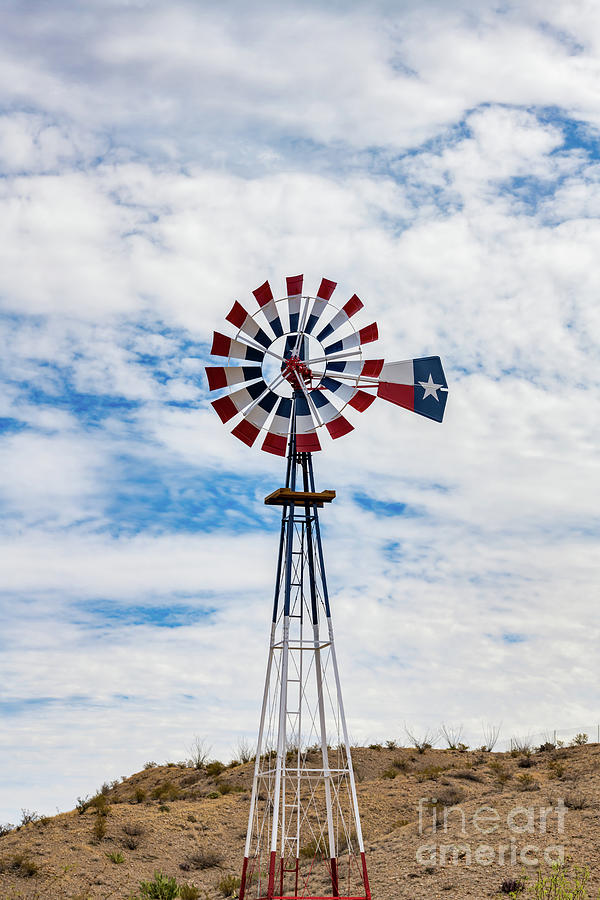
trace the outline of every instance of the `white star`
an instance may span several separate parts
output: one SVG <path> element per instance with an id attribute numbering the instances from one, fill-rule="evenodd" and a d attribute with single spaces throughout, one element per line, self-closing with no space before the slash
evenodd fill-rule
<path id="1" fill-rule="evenodd" d="M 437 391 L 443 386 L 440 384 L 436 384 L 433 382 L 431 372 L 427 382 L 419 382 L 419 385 L 424 388 L 424 393 L 423 400 L 429 396 L 433 396 L 438 403 L 439 399 L 437 395 Z"/>

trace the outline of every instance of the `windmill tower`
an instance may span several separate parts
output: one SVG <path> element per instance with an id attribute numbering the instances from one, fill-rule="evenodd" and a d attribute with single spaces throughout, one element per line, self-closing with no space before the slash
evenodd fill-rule
<path id="1" fill-rule="evenodd" d="M 250 447 L 262 436 L 262 450 L 286 458 L 285 486 L 266 497 L 265 504 L 282 507 L 281 525 L 269 646 L 239 900 L 279 900 L 283 898 L 371 900 L 354 773 L 338 668 L 318 512 L 335 498 L 334 490 L 316 491 L 312 455 L 321 449 L 320 437 L 337 439 L 354 429 L 347 416 L 363 412 L 379 397 L 441 423 L 447 398 L 447 385 L 439 356 L 388 363 L 381 359 L 364 359 L 363 346 L 378 339 L 377 323 L 356 330 L 352 319 L 364 306 L 355 294 L 340 309 L 331 300 L 336 284 L 323 278 L 315 297 L 303 294 L 303 276 L 287 277 L 287 296 L 276 300 L 267 281 L 253 292 L 260 309 L 251 314 L 237 301 L 225 319 L 238 330 L 234 339 L 215 331 L 211 354 L 229 359 L 227 365 L 206 368 L 210 391 L 225 391 L 212 404 L 224 424 L 236 420 L 232 433 Z"/>

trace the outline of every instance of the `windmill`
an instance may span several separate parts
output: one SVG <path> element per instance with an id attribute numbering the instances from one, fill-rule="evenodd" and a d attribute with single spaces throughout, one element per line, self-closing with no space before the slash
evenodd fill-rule
<path id="1" fill-rule="evenodd" d="M 371 900 L 354 771 L 337 662 L 318 511 L 335 498 L 335 491 L 315 489 L 312 454 L 321 449 L 321 439 L 337 439 L 354 429 L 346 415 L 364 412 L 377 397 L 441 423 L 447 399 L 447 384 L 439 356 L 393 362 L 364 358 L 363 347 L 379 338 L 376 322 L 357 329 L 353 318 L 364 306 L 355 294 L 339 308 L 331 299 L 337 284 L 323 277 L 315 297 L 303 293 L 303 275 L 286 278 L 286 297 L 275 299 L 268 281 L 253 292 L 259 309 L 250 314 L 237 300 L 225 319 L 238 331 L 233 338 L 215 331 L 211 353 L 227 360 L 227 365 L 206 367 L 210 391 L 224 390 L 212 404 L 223 423 L 236 422 L 231 433 L 250 447 L 262 436 L 262 450 L 287 458 L 285 484 L 265 498 L 265 504 L 283 507 L 266 675 L 261 711 L 239 898 L 255 900 L 289 898 L 339 898 L 343 900 Z"/>

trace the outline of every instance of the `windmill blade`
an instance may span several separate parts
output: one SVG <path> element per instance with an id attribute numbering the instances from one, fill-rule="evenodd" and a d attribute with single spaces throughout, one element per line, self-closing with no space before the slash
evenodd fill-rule
<path id="1" fill-rule="evenodd" d="M 307 397 L 302 394 L 296 397 L 296 443 L 297 449 L 301 452 L 314 452 L 321 449 L 313 417 Z"/>
<path id="2" fill-rule="evenodd" d="M 354 315 L 363 307 L 363 303 L 355 294 L 320 332 L 317 336 L 317 340 L 322 341 L 331 335 L 339 328 L 347 323 L 353 315 Z"/>
<path id="3" fill-rule="evenodd" d="M 276 337 L 281 337 L 284 331 L 268 280 L 258 288 L 252 291 L 272 331 Z"/>
<path id="4" fill-rule="evenodd" d="M 292 411 L 292 400 L 289 398 L 281 398 L 269 427 L 269 429 L 262 446 L 262 450 L 269 452 L 275 455 L 285 456 L 286 452 Z"/>
<path id="5" fill-rule="evenodd" d="M 324 347 L 324 351 L 327 356 L 347 350 L 378 339 L 378 331 L 376 322 L 363 328 L 349 336 L 329 345 Z"/>
<path id="6" fill-rule="evenodd" d="M 317 410 L 319 417 L 333 439 L 336 439 L 350 432 L 354 428 L 351 424 L 339 411 L 330 400 L 325 397 L 321 391 L 316 389 L 311 391 L 309 395 Z"/>
<path id="7" fill-rule="evenodd" d="M 309 334 L 312 333 L 336 287 L 338 284 L 323 277 L 320 286 L 304 331 Z"/>
<path id="8" fill-rule="evenodd" d="M 230 311 L 226 316 L 226 320 L 230 322 L 243 333 L 267 349 L 273 341 L 264 330 L 260 328 L 240 303 L 237 300 Z"/>
<path id="9" fill-rule="evenodd" d="M 297 332 L 298 330 L 303 282 L 303 275 L 297 276 L 288 276 L 286 279 L 286 285 L 288 301 L 289 329 L 292 332 Z"/>
<path id="10" fill-rule="evenodd" d="M 270 390 L 262 378 L 261 380 L 248 386 L 216 400 L 212 401 L 212 405 L 224 423 L 240 412 L 251 403 Z"/>
<path id="11" fill-rule="evenodd" d="M 377 395 L 390 402 L 438 422 L 442 422 L 447 400 L 447 383 L 440 358 L 436 356 L 395 362 L 384 364 L 381 371 Z"/>
<path id="12" fill-rule="evenodd" d="M 345 384 L 338 380 L 325 375 L 320 384 L 319 387 L 331 392 L 337 399 L 344 403 L 349 403 L 358 390 L 355 385 Z"/>
<path id="13" fill-rule="evenodd" d="M 275 393 L 269 392 L 254 405 L 251 410 L 243 415 L 241 420 L 231 433 L 245 444 L 249 446 L 253 445 L 278 398 Z"/>
<path id="14" fill-rule="evenodd" d="M 256 362 L 262 362 L 264 356 L 264 352 L 238 341 L 218 332 L 214 332 L 213 337 L 213 342 L 211 350 L 212 355 Z"/>
<path id="15" fill-rule="evenodd" d="M 256 380 L 262 377 L 262 369 L 258 366 L 246 366 L 212 367 L 206 366 L 205 369 L 209 385 L 209 390 L 212 391 L 225 387 Z"/>
<path id="16" fill-rule="evenodd" d="M 364 411 L 373 403 L 376 398 L 374 394 L 370 394 L 364 391 L 359 389 L 355 394 L 348 402 L 349 405 L 360 412 Z"/>
<path id="17" fill-rule="evenodd" d="M 352 376 L 372 377 L 377 378 L 384 364 L 384 359 L 379 360 L 347 361 L 327 361 L 325 374 L 336 373 Z"/>

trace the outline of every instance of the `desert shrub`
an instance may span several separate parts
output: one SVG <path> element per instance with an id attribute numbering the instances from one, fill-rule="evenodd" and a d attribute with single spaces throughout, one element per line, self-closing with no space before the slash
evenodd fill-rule
<path id="1" fill-rule="evenodd" d="M 107 816 L 110 809 L 110 804 L 106 796 L 101 793 L 97 793 L 89 802 L 89 807 L 94 808 L 99 816 Z"/>
<path id="2" fill-rule="evenodd" d="M 368 749 L 379 751 L 383 749 L 382 744 L 380 743 L 373 743 L 368 746 Z"/>
<path id="3" fill-rule="evenodd" d="M 582 868 L 574 868 L 572 874 L 568 873 L 566 865 L 555 863 L 552 867 L 549 874 L 545 874 L 540 870 L 537 874 L 537 880 L 533 886 L 535 900 L 586 900 L 587 894 L 586 885 L 589 879 L 589 871 L 586 867 Z"/>
<path id="4" fill-rule="evenodd" d="M 518 775 L 517 780 L 517 786 L 519 790 L 538 790 L 539 786 L 535 780 L 532 774 L 527 772 L 522 774 Z"/>
<path id="5" fill-rule="evenodd" d="M 14 830 L 14 825 L 10 823 L 4 823 L 0 825 L 0 837 L 2 837 Z"/>
<path id="6" fill-rule="evenodd" d="M 457 770 L 453 772 L 448 773 L 451 777 L 474 782 L 483 782 L 483 777 L 468 769 L 463 770 Z"/>
<path id="7" fill-rule="evenodd" d="M 484 740 L 481 750 L 485 752 L 492 752 L 498 740 L 500 732 L 501 725 L 496 725 L 491 723 L 487 723 L 482 725 Z"/>
<path id="8" fill-rule="evenodd" d="M 137 803 L 141 803 L 145 800 L 147 795 L 145 790 L 141 788 L 137 788 L 134 793 L 134 798 Z"/>
<path id="9" fill-rule="evenodd" d="M 442 734 L 446 742 L 448 749 L 455 750 L 462 746 L 461 741 L 463 730 L 463 725 L 456 726 L 442 724 L 441 729 Z"/>
<path id="10" fill-rule="evenodd" d="M 167 812 L 170 811 L 170 807 L 165 803 L 161 802 L 158 807 L 159 811 L 163 812 Z"/>
<path id="11" fill-rule="evenodd" d="M 455 786 L 449 786 L 441 791 L 437 792 L 437 802 L 443 806 L 448 807 L 457 805 L 463 802 L 466 796 L 463 790 Z"/>
<path id="12" fill-rule="evenodd" d="M 546 741 L 540 745 L 537 749 L 537 753 L 548 752 L 555 750 L 555 744 L 550 741 Z"/>
<path id="13" fill-rule="evenodd" d="M 500 893 L 507 894 L 513 896 L 524 891 L 526 886 L 524 881 L 511 878 L 505 878 L 499 889 Z"/>
<path id="14" fill-rule="evenodd" d="M 529 768 L 535 765 L 534 761 L 530 755 L 529 755 L 519 757 L 517 764 L 519 768 Z"/>
<path id="15" fill-rule="evenodd" d="M 407 759 L 400 757 L 396 757 L 392 762 L 392 766 L 398 770 L 398 771 L 405 772 L 411 768 L 410 763 Z"/>
<path id="16" fill-rule="evenodd" d="M 195 737 L 190 748 L 191 762 L 193 767 L 197 769 L 203 769 L 206 767 L 211 747 L 208 745 L 206 740 L 198 736 Z"/>
<path id="17" fill-rule="evenodd" d="M 217 799 L 222 795 L 217 791 L 212 791 L 207 794 L 207 798 L 210 799 Z"/>
<path id="18" fill-rule="evenodd" d="M 14 854 L 10 860 L 0 859 L 0 873 L 11 873 L 21 877 L 32 877 L 38 873 L 38 865 L 29 857 L 27 852 L 20 851 Z"/>
<path id="19" fill-rule="evenodd" d="M 190 869 L 204 870 L 204 869 L 220 867 L 223 861 L 223 853 L 215 848 L 206 848 L 198 850 L 187 858 L 184 864 L 179 866 L 186 871 Z"/>
<path id="20" fill-rule="evenodd" d="M 218 777 L 225 769 L 224 764 L 218 760 L 214 760 L 209 763 L 205 766 L 205 770 L 210 777 Z"/>
<path id="21" fill-rule="evenodd" d="M 497 760 L 493 760 L 489 763 L 489 767 L 495 775 L 497 781 L 500 785 L 504 785 L 512 776 L 510 772 Z"/>
<path id="22" fill-rule="evenodd" d="M 159 871 L 155 871 L 153 881 L 140 882 L 140 892 L 143 897 L 152 900 L 173 900 L 178 896 L 179 888 L 175 879 L 164 875 Z"/>
<path id="23" fill-rule="evenodd" d="M 106 834 L 106 818 L 101 815 L 97 815 L 95 819 L 94 824 L 92 831 L 94 839 L 97 843 L 103 840 Z"/>
<path id="24" fill-rule="evenodd" d="M 123 833 L 129 836 L 140 836 L 144 834 L 146 830 L 144 826 L 138 823 L 127 823 L 122 826 Z"/>
<path id="25" fill-rule="evenodd" d="M 383 772 L 381 777 L 387 779 L 394 779 L 398 774 L 398 770 L 394 768 L 388 768 Z"/>
<path id="26" fill-rule="evenodd" d="M 183 900 L 199 900 L 200 894 L 200 889 L 192 884 L 186 884 L 184 883 L 179 886 L 179 897 Z"/>
<path id="27" fill-rule="evenodd" d="M 144 765 L 144 769 L 147 770 L 152 769 L 157 767 L 159 765 L 154 761 L 147 761 Z"/>
<path id="28" fill-rule="evenodd" d="M 393 750 L 397 749 L 398 746 L 396 741 L 392 739 L 389 739 L 385 741 L 385 745 L 386 749 Z"/>
<path id="29" fill-rule="evenodd" d="M 106 853 L 106 857 L 114 864 L 120 864 L 124 863 L 125 859 L 123 855 L 120 851 L 111 851 Z"/>
<path id="30" fill-rule="evenodd" d="M 560 761 L 556 760 L 551 760 L 548 765 L 548 768 L 551 776 L 557 778 L 562 778 L 565 772 L 565 767 Z"/>
<path id="31" fill-rule="evenodd" d="M 579 733 L 571 740 L 571 746 L 581 746 L 587 744 L 589 739 L 588 735 L 585 733 Z"/>
<path id="32" fill-rule="evenodd" d="M 87 796 L 84 798 L 77 797 L 76 804 L 76 809 L 81 816 L 89 807 L 89 797 Z"/>
<path id="33" fill-rule="evenodd" d="M 405 726 L 405 731 L 411 745 L 421 754 L 425 753 L 427 750 L 431 749 L 438 737 L 438 732 L 427 729 L 422 735 L 417 735 L 416 733 L 412 732 Z"/>
<path id="34" fill-rule="evenodd" d="M 446 771 L 446 767 L 436 766 L 430 765 L 432 766 L 427 766 L 417 771 L 416 775 L 417 781 L 422 782 L 428 780 L 437 781 L 442 773 Z"/>
<path id="35" fill-rule="evenodd" d="M 588 802 L 586 798 L 580 793 L 570 793 L 564 796 L 564 803 L 567 808 L 575 810 L 581 810 L 587 808 Z"/>
<path id="36" fill-rule="evenodd" d="M 299 853 L 301 858 L 312 860 L 316 857 L 328 857 L 329 855 L 326 838 L 324 836 L 319 840 L 314 838 L 309 841 L 305 845 L 301 847 Z"/>
<path id="37" fill-rule="evenodd" d="M 218 885 L 218 890 L 222 893 L 224 897 L 237 897 L 240 886 L 240 879 L 234 875 L 228 874 L 221 878 Z"/>
<path id="38" fill-rule="evenodd" d="M 252 747 L 249 744 L 246 739 L 240 737 L 237 747 L 237 756 L 241 763 L 247 763 L 251 761 L 256 757 Z"/>
<path id="39" fill-rule="evenodd" d="M 168 800 L 172 801 L 178 799 L 180 795 L 180 791 L 178 787 L 169 780 L 167 780 L 156 786 L 152 792 L 152 798 L 159 800 Z"/>
<path id="40" fill-rule="evenodd" d="M 39 815 L 34 811 L 30 811 L 26 809 L 22 809 L 21 826 L 37 822 L 39 819 Z"/>

